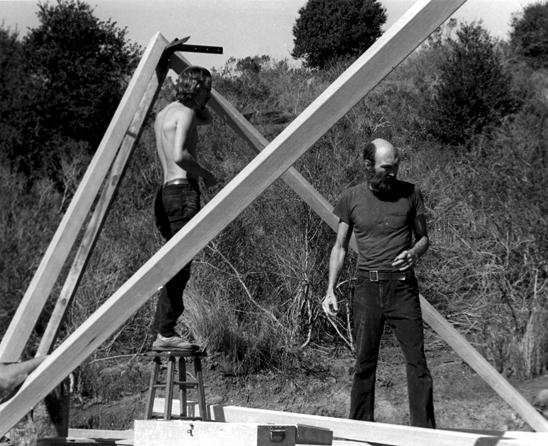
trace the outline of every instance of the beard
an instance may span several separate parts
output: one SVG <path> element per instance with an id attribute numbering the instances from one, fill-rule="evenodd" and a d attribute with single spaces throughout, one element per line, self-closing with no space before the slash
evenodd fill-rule
<path id="1" fill-rule="evenodd" d="M 373 170 L 366 170 L 366 179 L 369 186 L 373 193 L 380 199 L 384 201 L 394 201 L 397 199 L 396 188 L 396 181 L 395 177 L 391 176 L 387 176 L 378 173 Z"/>

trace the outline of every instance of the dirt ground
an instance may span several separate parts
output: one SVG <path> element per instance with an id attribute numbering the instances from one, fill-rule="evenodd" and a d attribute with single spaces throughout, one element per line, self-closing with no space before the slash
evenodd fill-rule
<path id="1" fill-rule="evenodd" d="M 214 357 L 204 362 L 207 403 L 223 404 L 345 418 L 348 414 L 350 389 L 352 381 L 353 362 L 352 355 L 347 351 L 317 349 L 310 364 L 320 364 L 294 373 L 278 374 L 270 372 L 247 376 L 237 376 L 227 371 L 227 367 Z M 439 428 L 461 428 L 495 430 L 531 430 L 509 406 L 455 353 L 433 334 L 427 333 L 426 353 L 434 380 L 434 398 L 437 423 Z M 376 422 L 408 425 L 408 406 L 405 367 L 400 350 L 390 336 L 386 336 L 381 349 L 376 390 Z M 145 408 L 148 365 L 142 364 L 146 371 L 140 386 L 134 393 L 120 400 L 103 403 L 99 401 L 72 401 L 70 426 L 74 428 L 101 429 L 132 429 L 134 419 L 141 419 Z M 526 382 L 510 381 L 530 402 L 541 389 L 548 389 L 548 375 Z"/>

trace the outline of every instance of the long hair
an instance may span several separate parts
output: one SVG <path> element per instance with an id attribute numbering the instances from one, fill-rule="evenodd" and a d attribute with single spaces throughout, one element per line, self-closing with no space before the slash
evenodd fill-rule
<path id="1" fill-rule="evenodd" d="M 211 73 L 205 68 L 198 66 L 190 66 L 183 71 L 179 77 L 175 93 L 175 99 L 183 104 L 192 101 L 198 93 L 199 87 L 205 80 L 211 78 Z"/>

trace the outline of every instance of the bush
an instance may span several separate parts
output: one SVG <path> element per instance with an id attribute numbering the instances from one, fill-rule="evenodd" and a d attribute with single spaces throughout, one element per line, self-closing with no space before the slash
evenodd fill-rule
<path id="1" fill-rule="evenodd" d="M 303 58 L 307 67 L 323 69 L 333 59 L 345 59 L 358 57 L 374 43 L 382 34 L 382 27 L 386 21 L 386 11 L 377 0 L 342 0 L 335 2 L 328 0 L 308 0 L 305 6 L 299 10 L 299 15 L 293 28 L 294 41 L 295 45 L 292 54 L 293 58 Z"/>
<path id="2" fill-rule="evenodd" d="M 502 61 L 495 42 L 481 24 L 464 24 L 456 31 L 456 39 L 449 38 L 445 39 L 446 57 L 442 62 L 438 81 L 434 88 L 435 94 L 432 106 L 432 132 L 441 142 L 456 145 L 466 144 L 472 140 L 474 136 L 490 132 L 493 127 L 500 125 L 503 118 L 517 109 L 517 102 L 512 93 L 512 78 Z"/>
<path id="3" fill-rule="evenodd" d="M 513 15 L 511 20 L 510 43 L 513 48 L 519 56 L 523 58 L 533 69 L 548 68 L 548 2 L 537 2 L 526 6 L 521 13 Z"/>

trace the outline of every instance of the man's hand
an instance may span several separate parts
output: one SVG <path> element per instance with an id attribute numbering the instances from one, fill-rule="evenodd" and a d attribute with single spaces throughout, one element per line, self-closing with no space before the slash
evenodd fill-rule
<path id="1" fill-rule="evenodd" d="M 322 306 L 324 311 L 328 317 L 335 317 L 339 310 L 338 305 L 338 301 L 336 296 L 334 292 L 331 290 L 327 292 L 326 296 L 323 301 Z"/>
<path id="2" fill-rule="evenodd" d="M 404 251 L 397 256 L 392 264 L 393 270 L 405 271 L 412 268 L 416 264 L 417 260 L 417 256 L 413 249 Z"/>

